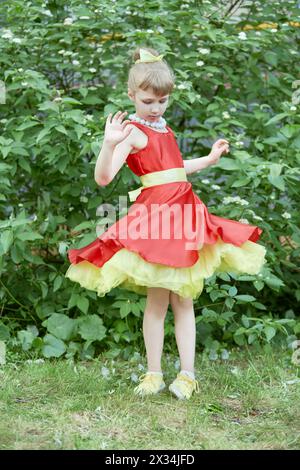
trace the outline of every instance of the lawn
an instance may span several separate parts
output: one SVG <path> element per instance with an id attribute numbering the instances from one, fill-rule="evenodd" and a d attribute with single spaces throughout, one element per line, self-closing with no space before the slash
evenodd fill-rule
<path id="1" fill-rule="evenodd" d="M 291 361 L 291 352 L 281 347 L 268 352 L 249 349 L 232 351 L 228 360 L 211 361 L 205 354 L 197 353 L 196 372 L 201 391 L 188 401 L 181 401 L 170 395 L 167 388 L 159 395 L 141 398 L 132 394 L 138 376 L 144 372 L 145 360 L 137 353 L 130 361 L 120 360 L 109 360 L 99 357 L 94 360 L 75 363 L 71 360 L 42 360 L 8 359 L 7 365 L 0 366 L 0 449 L 166 449 L 300 449 L 300 368 Z M 178 366 L 178 357 L 164 354 L 163 363 L 166 384 L 170 383 L 176 375 Z"/>

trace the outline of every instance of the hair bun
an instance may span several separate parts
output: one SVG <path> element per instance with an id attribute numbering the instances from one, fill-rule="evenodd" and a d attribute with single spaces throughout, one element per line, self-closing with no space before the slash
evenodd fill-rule
<path id="1" fill-rule="evenodd" d="M 134 51 L 132 55 L 132 59 L 134 63 L 135 62 L 141 58 L 140 55 L 140 49 L 142 49 L 146 50 L 152 54 L 156 56 L 158 56 L 160 55 L 159 52 L 152 48 L 148 47 L 137 47 Z"/>

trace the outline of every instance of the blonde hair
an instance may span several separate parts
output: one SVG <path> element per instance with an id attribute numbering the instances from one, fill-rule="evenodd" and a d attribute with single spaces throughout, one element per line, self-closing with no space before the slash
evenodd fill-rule
<path id="1" fill-rule="evenodd" d="M 132 65 L 129 71 L 128 82 L 128 87 L 134 94 L 140 89 L 145 91 L 149 88 L 151 88 L 156 96 L 163 96 L 171 93 L 174 87 L 175 78 L 173 72 L 164 59 L 160 61 L 152 62 L 143 62 Z M 132 57 L 133 63 L 140 58 L 140 46 L 132 53 Z M 160 55 L 155 49 L 148 47 L 142 47 L 141 48 L 146 50 L 156 56 Z"/>

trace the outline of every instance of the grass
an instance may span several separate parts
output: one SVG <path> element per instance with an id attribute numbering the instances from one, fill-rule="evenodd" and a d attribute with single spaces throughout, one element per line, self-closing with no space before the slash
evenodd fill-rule
<path id="1" fill-rule="evenodd" d="M 133 395 L 133 389 L 136 384 L 132 379 L 144 372 L 145 360 L 137 355 L 130 361 L 104 359 L 100 357 L 92 361 L 77 362 L 62 360 L 46 360 L 42 363 L 19 361 L 9 362 L 0 368 L 0 449 L 111 449 L 115 450 L 130 449 L 182 449 L 186 450 L 209 449 L 300 449 L 300 368 L 291 362 L 291 353 L 280 348 L 268 353 L 249 349 L 233 351 L 227 361 L 211 361 L 204 355 L 198 354 L 196 360 L 196 372 L 201 391 L 188 401 L 178 400 L 166 389 L 158 395 L 141 398 Z M 170 383 L 176 375 L 175 356 L 165 355 L 163 362 L 166 384 Z M 102 375 L 103 366 L 109 370 L 109 376 Z"/>

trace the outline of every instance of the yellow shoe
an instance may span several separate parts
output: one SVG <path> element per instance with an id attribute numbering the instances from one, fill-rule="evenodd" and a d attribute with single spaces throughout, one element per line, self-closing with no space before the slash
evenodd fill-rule
<path id="1" fill-rule="evenodd" d="M 165 388 L 165 384 L 162 375 L 154 372 L 148 372 L 145 374 L 141 375 L 139 379 L 141 382 L 136 388 L 135 386 L 134 393 L 142 396 L 147 395 L 156 394 Z"/>
<path id="2" fill-rule="evenodd" d="M 176 378 L 169 387 L 169 389 L 177 398 L 182 399 L 189 399 L 194 391 L 199 394 L 199 385 L 197 381 L 186 375 L 181 373 L 178 373 Z"/>

